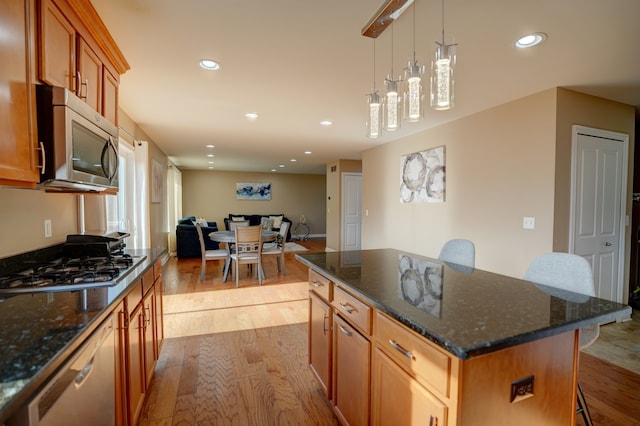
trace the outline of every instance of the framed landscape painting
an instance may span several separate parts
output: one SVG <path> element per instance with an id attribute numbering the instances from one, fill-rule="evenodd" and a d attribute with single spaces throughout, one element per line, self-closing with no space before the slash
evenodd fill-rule
<path id="1" fill-rule="evenodd" d="M 271 200 L 271 183 L 236 183 L 236 198 L 239 200 Z"/>

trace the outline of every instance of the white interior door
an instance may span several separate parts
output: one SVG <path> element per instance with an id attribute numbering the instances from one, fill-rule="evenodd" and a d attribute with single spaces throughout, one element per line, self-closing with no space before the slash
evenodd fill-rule
<path id="1" fill-rule="evenodd" d="M 341 215 L 342 219 L 341 246 L 341 251 L 361 250 L 361 223 L 362 187 L 362 177 L 361 173 L 342 173 L 342 184 Z"/>
<path id="2" fill-rule="evenodd" d="M 626 190 L 628 147 L 628 135 L 577 126 L 573 126 L 572 181 L 572 221 L 570 237 L 571 251 L 587 259 L 593 268 L 596 297 L 622 302 L 624 254 L 624 236 L 626 221 Z"/>

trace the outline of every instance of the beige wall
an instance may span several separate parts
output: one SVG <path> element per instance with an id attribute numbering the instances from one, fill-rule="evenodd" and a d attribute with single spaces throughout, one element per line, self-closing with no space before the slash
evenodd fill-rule
<path id="1" fill-rule="evenodd" d="M 0 188 L 0 257 L 10 256 L 64 242 L 67 235 L 77 233 L 77 195 L 48 193 L 40 190 L 35 190 Z M 44 238 L 44 219 L 50 219 L 52 223 L 52 238 Z"/>
<path id="2" fill-rule="evenodd" d="M 339 250 L 341 246 L 341 206 L 342 184 L 341 178 L 342 173 L 351 172 L 358 173 L 362 172 L 362 161 L 358 160 L 343 160 L 336 160 L 327 164 L 326 171 L 326 189 L 327 193 L 326 200 L 326 220 L 327 226 L 326 247 L 333 250 Z"/>
<path id="3" fill-rule="evenodd" d="M 629 133 L 633 131 L 633 108 L 602 100 L 586 99 L 583 95 L 563 89 L 551 89 L 546 91 L 490 109 L 365 152 L 363 156 L 363 209 L 369 209 L 369 217 L 363 217 L 363 248 L 391 247 L 435 257 L 446 240 L 453 238 L 467 238 L 475 241 L 477 252 L 476 265 L 480 268 L 521 278 L 532 259 L 539 254 L 567 245 L 568 232 L 561 220 L 568 220 L 567 180 L 570 172 L 570 157 L 566 145 L 571 143 L 571 123 Z M 401 155 L 445 145 L 446 167 L 446 203 L 399 203 L 399 160 Z M 523 216 L 535 217 L 535 230 L 522 230 Z"/>
<path id="4" fill-rule="evenodd" d="M 210 221 L 216 221 L 220 230 L 224 228 L 223 220 L 229 213 L 238 214 L 275 214 L 282 213 L 296 224 L 303 213 L 312 234 L 326 234 L 325 211 L 325 175 L 319 175 L 209 171 L 189 170 L 182 170 L 182 212 L 184 216 L 204 217 Z M 235 194 L 236 182 L 271 182 L 272 196 L 270 201 L 237 200 Z M 172 231 L 175 232 L 175 224 Z"/>

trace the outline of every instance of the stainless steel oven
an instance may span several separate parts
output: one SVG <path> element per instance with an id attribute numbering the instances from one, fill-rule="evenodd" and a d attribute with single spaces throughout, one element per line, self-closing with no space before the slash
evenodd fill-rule
<path id="1" fill-rule="evenodd" d="M 113 426 L 115 422 L 115 330 L 114 318 L 111 314 L 75 353 L 58 372 L 16 416 L 9 420 L 8 426 L 18 425 L 41 426 Z"/>
<path id="2" fill-rule="evenodd" d="M 50 191 L 81 191 L 98 192 L 118 187 L 118 130 L 114 125 L 74 94 L 65 88 L 39 85 L 37 89 L 38 133 L 43 153 L 42 157 L 41 186 Z"/>

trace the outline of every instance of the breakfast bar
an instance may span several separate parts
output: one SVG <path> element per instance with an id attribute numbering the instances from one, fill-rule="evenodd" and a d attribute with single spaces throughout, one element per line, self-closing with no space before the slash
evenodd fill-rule
<path id="1" fill-rule="evenodd" d="M 523 280 L 391 249 L 297 254 L 296 259 L 309 267 L 310 307 L 309 364 L 336 414 L 346 424 L 386 424 L 390 421 L 417 424 L 464 425 L 480 424 L 559 425 L 575 424 L 579 327 L 610 322 L 630 315 L 631 307 L 610 301 L 542 286 Z"/>

